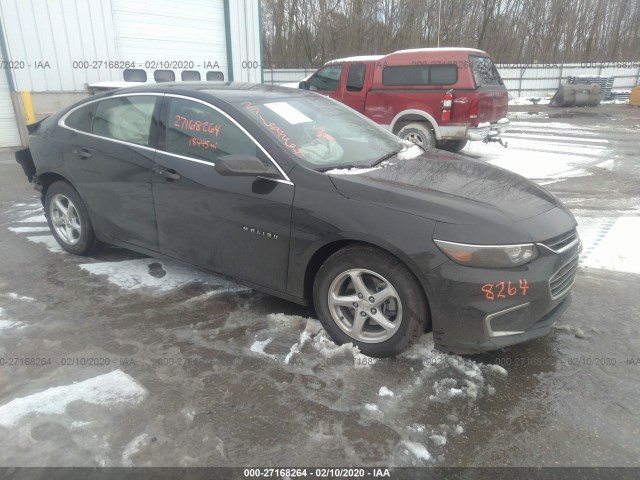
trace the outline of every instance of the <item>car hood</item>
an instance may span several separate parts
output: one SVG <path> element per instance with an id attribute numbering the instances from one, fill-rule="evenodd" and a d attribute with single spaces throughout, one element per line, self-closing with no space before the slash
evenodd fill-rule
<path id="1" fill-rule="evenodd" d="M 429 151 L 417 157 L 406 160 L 392 159 L 388 164 L 372 169 L 332 170 L 329 175 L 337 190 L 343 195 L 349 198 L 395 209 L 441 222 L 456 224 L 501 224 L 517 222 L 546 212 L 556 207 L 565 208 L 554 196 L 544 189 L 523 177 L 501 168 L 479 161 L 440 151 Z"/>

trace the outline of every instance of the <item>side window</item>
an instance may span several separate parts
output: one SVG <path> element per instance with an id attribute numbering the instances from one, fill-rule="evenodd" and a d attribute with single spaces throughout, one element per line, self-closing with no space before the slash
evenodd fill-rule
<path id="1" fill-rule="evenodd" d="M 333 91 L 337 90 L 342 70 L 342 65 L 333 65 L 325 67 L 320 70 L 309 79 L 309 83 L 311 87 L 311 90 L 324 91 Z"/>
<path id="2" fill-rule="evenodd" d="M 168 109 L 166 152 L 213 162 L 220 156 L 234 154 L 241 154 L 258 156 L 257 146 L 245 133 L 226 117 L 216 110 L 201 103 L 184 99 L 172 98 Z"/>
<path id="3" fill-rule="evenodd" d="M 76 110 L 72 113 L 64 120 L 64 124 L 69 127 L 83 132 L 90 133 L 93 121 L 96 104 L 94 102 L 87 105 Z"/>
<path id="4" fill-rule="evenodd" d="M 97 102 L 95 117 L 93 122 L 92 133 L 96 135 L 128 142 L 140 145 L 149 146 L 149 142 L 156 99 L 156 96 L 124 96 L 122 97 L 110 98 Z"/>
<path id="5" fill-rule="evenodd" d="M 361 91 L 363 87 L 364 83 L 366 68 L 366 64 L 352 64 L 350 67 L 347 80 L 347 85 L 346 87 L 348 91 Z"/>
<path id="6" fill-rule="evenodd" d="M 393 66 L 385 67 L 383 71 L 383 84 L 387 86 L 402 86 L 425 85 L 446 85 L 455 84 L 457 80 L 457 65 L 451 64 L 443 64 L 441 65 L 433 65 L 429 66 L 425 65 L 397 66 Z"/>
<path id="7" fill-rule="evenodd" d="M 435 85 L 448 85 L 455 84 L 457 81 L 458 69 L 457 65 L 451 64 L 444 64 L 442 65 L 434 65 L 430 67 L 430 84 Z"/>

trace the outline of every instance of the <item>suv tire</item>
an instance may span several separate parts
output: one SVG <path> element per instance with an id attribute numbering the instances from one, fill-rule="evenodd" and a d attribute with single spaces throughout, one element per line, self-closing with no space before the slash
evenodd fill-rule
<path id="1" fill-rule="evenodd" d="M 436 148 L 436 138 L 433 129 L 424 123 L 409 123 L 401 128 L 397 134 L 399 138 L 409 141 L 425 148 Z"/>

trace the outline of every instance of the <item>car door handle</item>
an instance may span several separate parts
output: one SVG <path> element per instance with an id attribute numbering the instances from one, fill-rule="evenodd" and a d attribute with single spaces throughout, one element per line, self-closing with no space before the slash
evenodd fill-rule
<path id="1" fill-rule="evenodd" d="M 73 154 L 82 159 L 87 159 L 92 157 L 93 156 L 93 152 L 91 149 L 85 148 L 81 148 L 73 149 L 72 152 Z"/>
<path id="2" fill-rule="evenodd" d="M 153 172 L 156 174 L 161 176 L 165 178 L 169 181 L 173 181 L 181 179 L 181 175 L 177 174 L 175 171 L 170 169 L 154 168 Z"/>

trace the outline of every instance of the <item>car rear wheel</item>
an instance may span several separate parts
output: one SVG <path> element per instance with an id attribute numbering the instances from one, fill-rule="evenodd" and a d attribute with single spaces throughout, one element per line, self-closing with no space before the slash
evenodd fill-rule
<path id="1" fill-rule="evenodd" d="M 327 259 L 317 274 L 314 286 L 314 303 L 316 311 L 325 329 L 336 343 L 341 344 L 350 342 L 359 347 L 361 352 L 371 357 L 388 357 L 397 355 L 408 348 L 425 330 L 428 320 L 428 310 L 422 289 L 410 270 L 394 256 L 373 247 L 354 245 L 340 250 Z"/>
<path id="2" fill-rule="evenodd" d="M 50 229 L 56 240 L 62 248 L 71 253 L 79 255 L 87 255 L 96 248 L 97 241 L 86 207 L 76 190 L 68 183 L 59 180 L 48 187 L 45 197 L 45 212 Z"/>
<path id="3" fill-rule="evenodd" d="M 469 140 L 445 140 L 438 143 L 438 148 L 452 152 L 456 153 L 461 151 L 467 144 Z"/>
<path id="4" fill-rule="evenodd" d="M 423 123 L 409 123 L 400 129 L 397 135 L 401 139 L 409 141 L 425 148 L 435 148 L 436 144 L 436 139 L 434 131 L 430 127 Z"/>

